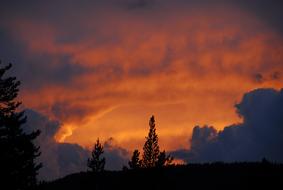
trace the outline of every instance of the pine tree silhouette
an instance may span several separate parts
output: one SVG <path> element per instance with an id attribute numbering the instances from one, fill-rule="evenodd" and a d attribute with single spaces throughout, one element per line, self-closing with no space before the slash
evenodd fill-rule
<path id="1" fill-rule="evenodd" d="M 24 116 L 24 112 L 17 112 L 17 108 L 19 107 L 21 103 L 15 100 L 18 94 L 19 90 L 20 82 L 14 77 L 10 77 L 4 78 L 5 73 L 10 69 L 12 65 L 10 64 L 4 67 L 0 68 L 0 169 L 1 185 L 5 187 L 5 189 L 29 189 L 36 185 L 36 176 L 41 164 L 36 164 L 35 159 L 40 155 L 39 148 L 33 144 L 33 140 L 40 134 L 39 130 L 29 133 L 25 133 L 22 126 L 26 121 L 26 117 Z"/>
<path id="2" fill-rule="evenodd" d="M 158 159 L 156 163 L 156 167 L 162 167 L 170 165 L 173 161 L 174 159 L 173 157 L 169 155 L 167 157 L 165 150 L 159 153 L 161 154 L 158 155 Z"/>
<path id="3" fill-rule="evenodd" d="M 128 166 L 132 169 L 137 169 L 141 168 L 141 165 L 142 163 L 139 157 L 140 156 L 140 152 L 138 150 L 134 150 L 132 157 L 128 164 L 130 165 Z"/>
<path id="4" fill-rule="evenodd" d="M 94 172 L 99 172 L 104 171 L 105 163 L 105 159 L 103 156 L 101 159 L 101 157 L 104 152 L 103 147 L 98 138 L 97 141 L 95 145 L 94 146 L 91 156 L 90 160 L 89 158 L 88 161 L 87 166 Z"/>
<path id="5" fill-rule="evenodd" d="M 149 121 L 149 125 L 150 127 L 148 135 L 146 138 L 146 141 L 143 148 L 142 165 L 142 167 L 146 168 L 150 168 L 155 167 L 155 165 L 158 160 L 159 152 L 160 154 L 158 142 L 158 137 L 156 133 L 155 122 L 154 116 L 152 116 Z"/>

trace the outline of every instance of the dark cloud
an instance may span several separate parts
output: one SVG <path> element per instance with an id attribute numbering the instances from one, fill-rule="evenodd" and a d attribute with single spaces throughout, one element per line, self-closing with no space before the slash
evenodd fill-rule
<path id="1" fill-rule="evenodd" d="M 98 0 L 90 1 L 87 0 L 78 2 L 79 1 L 71 1 L 63 0 L 59 2 L 41 1 L 33 1 L 33 0 L 22 2 L 9 1 L 3 0 L 0 4 L 0 22 L 2 21 L 11 20 L 19 17 L 34 20 L 40 20 L 45 23 L 53 24 L 57 29 L 68 29 L 67 35 L 64 35 L 63 39 L 59 39 L 59 41 L 68 41 L 74 37 L 75 41 L 79 40 L 78 36 L 83 37 L 87 29 L 81 21 L 85 19 L 91 19 L 100 23 L 99 19 L 97 16 L 106 10 L 111 10 L 113 12 L 123 12 L 127 11 L 131 14 L 138 14 L 142 13 L 131 10 L 150 10 L 156 14 L 162 13 L 163 15 L 168 13 L 170 9 L 186 8 L 188 11 L 196 9 L 207 9 L 211 11 L 217 7 L 225 8 L 227 6 L 239 7 L 258 16 L 262 20 L 279 31 L 283 32 L 283 25 L 281 21 L 283 17 L 282 7 L 283 3 L 281 0 L 257 0 L 256 2 L 252 0 L 219 0 L 215 1 L 207 0 L 177 0 L 173 1 L 169 0 L 112 0 L 102 1 Z M 93 29 L 89 34 L 95 33 L 97 29 Z M 70 36 L 70 38 L 66 38 L 66 36 Z"/>
<path id="2" fill-rule="evenodd" d="M 61 176 L 72 173 L 81 171 L 85 171 L 87 168 L 87 159 L 91 153 L 86 149 L 77 144 L 63 143 L 57 143 L 58 149 L 57 155 L 59 159 L 58 158 L 59 169 L 61 173 Z"/>
<path id="3" fill-rule="evenodd" d="M 50 120 L 45 116 L 33 110 L 27 109 L 25 113 L 28 119 L 28 120 L 24 127 L 27 132 L 37 129 L 41 129 L 41 134 L 36 140 L 36 144 L 40 146 L 41 155 L 37 161 L 43 163 L 43 167 L 40 170 L 39 174 L 39 178 L 42 179 L 49 180 L 61 177 L 73 173 L 87 170 L 87 160 L 90 155 L 90 151 L 77 144 L 65 143 L 58 143 L 54 140 L 54 136 L 61 126 L 59 122 Z M 106 169 L 111 170 L 120 170 L 122 166 L 127 164 L 128 156 L 128 152 L 124 149 L 114 144 L 114 139 L 110 139 L 104 143 L 104 147 L 106 160 Z"/>
<path id="4" fill-rule="evenodd" d="M 55 55 L 34 55 L 31 59 L 27 58 L 15 63 L 15 72 L 19 73 L 19 79 L 22 79 L 26 89 L 30 89 L 34 90 L 41 87 L 54 84 L 63 86 L 72 83 L 73 79 L 82 75 L 88 73 L 88 70 L 82 66 L 74 63 L 70 60 L 70 56 L 66 55 L 59 55 L 53 56 Z"/>
<path id="5" fill-rule="evenodd" d="M 281 78 L 281 73 L 277 71 L 273 72 L 269 74 L 265 74 L 257 73 L 252 76 L 253 80 L 258 83 L 268 82 L 273 81 L 279 81 Z"/>
<path id="6" fill-rule="evenodd" d="M 258 73 L 253 76 L 253 77 L 255 81 L 255 82 L 262 83 L 264 79 L 262 74 Z"/>
<path id="7" fill-rule="evenodd" d="M 74 105 L 68 102 L 58 102 L 52 106 L 51 110 L 53 114 L 57 119 L 65 121 L 82 121 L 87 114 L 92 110 L 86 106 L 88 105 Z M 66 111 L 67 110 L 69 111 Z"/>
<path id="8" fill-rule="evenodd" d="M 155 0 L 136 0 L 132 1 L 128 1 L 128 9 L 132 10 L 147 9 L 152 6 L 155 2 Z"/>
<path id="9" fill-rule="evenodd" d="M 11 61 L 15 61 L 15 60 L 11 58 L 16 55 L 18 56 L 19 54 L 21 57 L 21 48 L 19 48 L 19 46 L 20 44 L 16 42 L 16 41 L 12 39 L 12 37 L 7 30 L 7 29 L 0 25 L 0 41 L 1 43 L 0 48 L 0 52 L 1 60 L 4 62 Z"/>
<path id="10" fill-rule="evenodd" d="M 264 0 L 257 0 L 256 2 L 252 0 L 234 0 L 235 5 L 239 5 L 243 8 L 246 9 L 262 19 L 265 23 L 277 30 L 277 31 L 282 33 L 283 31 L 283 25 L 282 21 L 283 17 L 283 10 L 282 12 L 283 6 L 283 1 L 279 0 L 268 0 L 270 1 Z"/>
<path id="11" fill-rule="evenodd" d="M 279 72 L 275 72 L 271 74 L 271 79 L 274 80 L 279 80 L 281 77 L 281 73 Z"/>
<path id="12" fill-rule="evenodd" d="M 29 89 L 34 90 L 43 86 L 52 84 L 61 85 L 66 85 L 71 83 L 73 79 L 87 73 L 92 71 L 79 64 L 74 63 L 71 59 L 71 55 L 62 53 L 36 53 L 31 56 L 27 50 L 26 44 L 20 42 L 14 39 L 11 31 L 3 29 L 0 24 L 0 59 L 5 63 L 9 62 L 13 63 L 13 75 L 16 75 L 23 83 L 25 89 Z"/>
<path id="13" fill-rule="evenodd" d="M 115 142 L 116 141 L 112 138 L 109 138 L 104 144 L 105 154 L 106 162 L 106 166 L 105 166 L 107 170 L 121 170 L 123 166 L 127 166 L 129 158 L 129 152 L 125 149 L 116 145 Z"/>
<path id="14" fill-rule="evenodd" d="M 35 111 L 30 109 L 26 109 L 25 111 L 25 115 L 26 115 L 28 119 L 27 122 L 25 129 L 28 133 L 29 132 L 33 130 L 40 129 L 41 133 L 41 134 L 39 137 L 39 138 L 50 139 L 54 136 L 59 129 L 61 125 L 60 122 L 52 120 L 51 120 L 45 116 Z M 39 139 L 42 141 L 43 141 L 43 139 Z"/>
<path id="15" fill-rule="evenodd" d="M 203 126 L 203 127 L 196 126 L 193 131 L 190 150 L 179 150 L 172 153 L 177 157 L 185 159 L 188 162 L 200 162 L 223 161 L 229 162 L 234 161 L 258 161 L 265 157 L 266 158 L 272 161 L 283 161 L 283 154 L 282 150 L 283 142 L 283 90 L 277 91 L 273 89 L 258 89 L 245 94 L 241 102 L 236 105 L 238 114 L 243 118 L 243 123 L 239 124 L 235 124 L 224 128 L 224 130 L 218 132 L 212 127 Z"/>
<path id="16" fill-rule="evenodd" d="M 76 144 L 62 143 L 58 143 L 54 140 L 54 136 L 61 126 L 60 122 L 50 120 L 45 116 L 33 110 L 27 109 L 25 113 L 28 119 L 25 128 L 27 130 L 41 129 L 41 134 L 36 140 L 36 144 L 40 146 L 41 155 L 38 161 L 44 165 L 40 170 L 39 174 L 39 178 L 42 179 L 49 180 L 65 176 L 65 175 L 76 172 L 86 170 L 86 162 L 89 155 L 89 151 L 80 146 Z"/>

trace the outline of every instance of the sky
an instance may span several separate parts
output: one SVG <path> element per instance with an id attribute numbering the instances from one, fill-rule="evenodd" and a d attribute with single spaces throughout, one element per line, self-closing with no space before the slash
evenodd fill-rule
<path id="1" fill-rule="evenodd" d="M 141 149 L 148 130 L 148 121 L 151 115 L 155 116 L 161 148 L 173 152 L 181 159 L 187 161 L 247 159 L 244 156 L 228 158 L 221 153 L 210 159 L 207 149 L 211 150 L 227 141 L 218 140 L 219 136 L 225 136 L 228 127 L 238 130 L 239 126 L 254 126 L 246 122 L 245 118 L 250 118 L 250 114 L 240 113 L 242 108 L 234 105 L 250 105 L 244 94 L 260 93 L 254 89 L 270 88 L 263 91 L 263 96 L 271 91 L 280 97 L 283 80 L 283 2 L 279 0 L 198 0 L 89 0 L 78 1 L 74 0 L 46 1 L 4 1 L 0 2 L 0 58 L 3 64 L 13 63 L 11 74 L 16 76 L 22 83 L 19 98 L 23 102 L 22 109 L 26 109 L 31 120 L 29 124 L 34 123 L 44 132 L 40 140 L 50 142 L 51 147 L 44 160 L 48 160 L 49 153 L 60 157 L 56 163 L 47 163 L 50 170 L 41 175 L 58 176 L 81 169 L 84 162 L 74 164 L 75 157 L 84 158 L 96 139 L 100 138 L 107 148 L 111 165 L 125 163 L 122 159 L 128 157 L 129 152 L 136 148 Z M 187 150 L 194 150 L 200 153 L 191 157 Z M 262 155 L 258 152 L 258 157 L 251 154 L 250 159 L 256 159 Z M 68 155 L 70 149 L 74 150 L 73 157 Z M 69 160 L 70 167 L 61 166 Z M 61 171 L 60 168 L 71 168 L 67 171 Z M 236 151 L 234 155 L 246 155 Z M 211 143 L 211 138 L 219 143 Z M 202 137 L 201 143 L 196 143 Z M 271 95 L 265 96 L 272 99 Z"/>

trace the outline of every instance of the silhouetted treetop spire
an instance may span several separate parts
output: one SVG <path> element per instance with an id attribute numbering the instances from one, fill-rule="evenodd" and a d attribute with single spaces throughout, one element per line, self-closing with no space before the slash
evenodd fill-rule
<path id="1" fill-rule="evenodd" d="M 104 152 L 103 147 L 98 138 L 95 144 L 91 154 L 91 158 L 89 159 L 87 164 L 90 169 L 94 172 L 100 172 L 104 170 L 105 164 L 105 158 L 103 157 L 101 157 Z"/>
<path id="2" fill-rule="evenodd" d="M 10 64 L 1 68 L 0 69 L 0 110 L 1 114 L 10 114 L 15 111 L 20 104 L 20 102 L 15 101 L 15 99 L 17 96 L 19 91 L 20 81 L 18 81 L 17 82 L 16 77 L 10 77 L 4 78 L 5 73 L 12 67 L 12 66 L 11 62 Z M 0 64 L 1 66 L 1 61 Z"/>
<path id="3" fill-rule="evenodd" d="M 147 138 L 146 136 L 146 141 L 143 148 L 142 165 L 144 168 L 148 168 L 155 167 L 156 162 L 157 162 L 160 151 L 159 152 L 158 137 L 156 133 L 155 122 L 154 116 L 152 116 L 149 121 L 149 132 Z"/>

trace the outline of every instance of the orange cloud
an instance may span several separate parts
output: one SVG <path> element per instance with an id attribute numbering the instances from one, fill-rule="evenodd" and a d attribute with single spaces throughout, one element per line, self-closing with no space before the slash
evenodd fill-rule
<path id="1" fill-rule="evenodd" d="M 184 8 L 176 9 L 169 9 L 168 12 L 156 13 L 152 11 L 135 14 L 129 11 L 125 13 L 115 9 L 110 14 L 100 13 L 88 13 L 73 22 L 83 29 L 74 28 L 69 34 L 55 23 L 36 22 L 32 20 L 18 20 L 11 24 L 14 30 L 14 34 L 25 46 L 28 57 L 43 55 L 51 57 L 47 67 L 56 70 L 61 63 L 57 56 L 68 56 L 68 65 L 82 67 L 82 72 L 78 74 L 63 69 L 61 73 L 70 72 L 70 78 L 64 83 L 46 83 L 35 89 L 22 89 L 21 96 L 26 106 L 41 111 L 50 117 L 58 119 L 64 124 L 55 137 L 58 141 L 73 142 L 89 147 L 99 136 L 103 141 L 113 137 L 119 144 L 129 149 L 141 147 L 148 130 L 148 119 L 152 114 L 156 115 L 158 133 L 163 148 L 173 149 L 187 146 L 189 137 L 194 126 L 206 124 L 212 125 L 221 130 L 225 125 L 240 121 L 234 110 L 233 106 L 240 98 L 243 93 L 252 89 L 260 87 L 267 87 L 280 88 L 283 82 L 281 77 L 283 54 L 283 38 L 276 32 L 269 28 L 255 16 L 236 7 L 228 7 L 224 9 L 220 7 L 210 12 L 206 9 L 188 11 Z M 262 77 L 261 83 L 254 77 L 258 74 Z"/>

